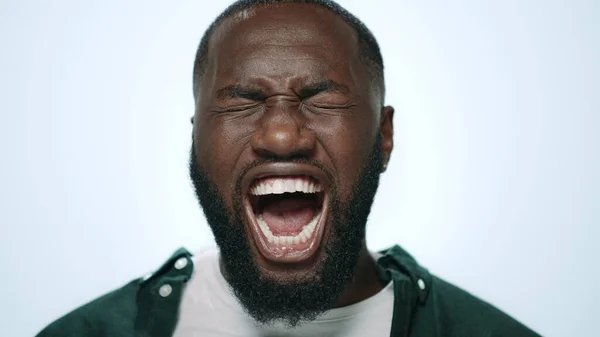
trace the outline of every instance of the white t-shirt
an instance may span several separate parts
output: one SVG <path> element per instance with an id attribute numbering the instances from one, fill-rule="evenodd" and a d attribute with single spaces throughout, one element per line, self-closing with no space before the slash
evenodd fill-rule
<path id="1" fill-rule="evenodd" d="M 229 288 L 219 269 L 218 253 L 215 249 L 194 256 L 194 271 L 184 290 L 180 308 L 179 319 L 175 330 L 174 337 L 214 337 L 218 336 L 263 337 L 315 337 L 328 336 L 361 337 L 365 336 L 378 337 L 389 336 L 392 322 L 394 296 L 392 282 L 375 295 L 363 301 L 349 306 L 333 309 L 327 312 L 314 321 L 303 324 L 291 330 L 279 325 L 269 326 L 258 325 L 251 317 L 246 314 Z"/>

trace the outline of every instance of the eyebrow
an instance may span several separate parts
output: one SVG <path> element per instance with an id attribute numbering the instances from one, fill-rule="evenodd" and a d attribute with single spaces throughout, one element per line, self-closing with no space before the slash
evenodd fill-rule
<path id="1" fill-rule="evenodd" d="M 306 86 L 301 89 L 298 94 L 302 99 L 317 95 L 318 94 L 324 92 L 328 92 L 349 93 L 349 88 L 345 85 L 341 84 L 332 80 L 323 80 L 325 81 L 320 81 Z"/>
<path id="2" fill-rule="evenodd" d="M 217 90 L 216 95 L 217 99 L 238 98 L 243 98 L 255 101 L 261 101 L 266 98 L 266 94 L 261 90 L 257 88 L 253 87 L 244 86 L 236 84 L 237 85 L 232 85 L 226 86 Z"/>
<path id="3" fill-rule="evenodd" d="M 255 87 L 236 84 L 232 85 L 226 86 L 217 90 L 216 95 L 217 99 L 243 98 L 255 101 L 262 101 L 266 99 L 267 95 L 264 91 Z M 325 80 L 309 84 L 301 88 L 296 94 L 302 99 L 314 96 L 323 92 L 330 92 L 349 93 L 349 88 L 345 85 L 341 84 L 332 80 Z"/>

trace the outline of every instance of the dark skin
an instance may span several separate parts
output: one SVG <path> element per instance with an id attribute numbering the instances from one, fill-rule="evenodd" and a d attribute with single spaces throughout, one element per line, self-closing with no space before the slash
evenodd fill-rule
<path id="1" fill-rule="evenodd" d="M 253 8 L 244 15 L 226 19 L 216 30 L 209 44 L 208 64 L 198 86 L 194 124 L 194 139 L 198 164 L 206 171 L 233 213 L 232 199 L 236 182 L 244 165 L 262 157 L 284 159 L 301 157 L 319 161 L 334 174 L 341 198 L 348 198 L 360 171 L 371 150 L 378 133 L 382 136 L 383 168 L 387 166 L 393 147 L 393 107 L 382 106 L 382 86 L 373 79 L 361 57 L 356 34 L 350 26 L 333 13 L 311 4 L 285 4 Z M 337 306 L 343 306 L 358 302 L 376 294 L 383 286 L 376 273 L 376 265 L 364 240 L 354 278 L 338 301 Z M 312 273 L 319 257 L 302 262 L 282 264 L 266 260 L 252 243 L 253 258 L 265 276 L 282 280 Z M 326 245 L 328 232 L 326 226 L 322 243 Z M 248 240 L 253 241 L 247 228 Z"/>

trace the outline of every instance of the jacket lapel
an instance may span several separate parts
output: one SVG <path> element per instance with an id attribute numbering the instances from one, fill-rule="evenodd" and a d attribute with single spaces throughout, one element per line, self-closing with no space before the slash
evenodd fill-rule
<path id="1" fill-rule="evenodd" d="M 387 250 L 380 252 L 383 256 L 378 259 L 377 263 L 378 267 L 379 277 L 385 281 L 389 282 L 393 282 L 394 294 L 394 309 L 392 321 L 392 326 L 390 334 L 391 337 L 406 337 L 410 336 L 412 325 L 413 317 L 420 305 L 424 305 L 427 299 L 431 282 L 431 276 L 427 270 L 418 265 L 414 258 L 397 245 Z"/>

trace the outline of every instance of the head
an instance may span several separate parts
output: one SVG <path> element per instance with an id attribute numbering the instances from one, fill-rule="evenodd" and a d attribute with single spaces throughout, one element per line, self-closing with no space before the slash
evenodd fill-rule
<path id="1" fill-rule="evenodd" d="M 363 24 L 336 4 L 326 0 L 259 0 L 237 2 L 224 12 L 207 31 L 199 47 L 194 72 L 194 95 L 196 104 L 190 166 L 190 174 L 198 197 L 221 253 L 222 271 L 242 305 L 257 321 L 265 323 L 280 319 L 291 325 L 314 318 L 334 305 L 355 275 L 358 259 L 366 252 L 365 227 L 381 174 L 386 166 L 393 147 L 393 108 L 384 106 L 383 66 L 377 42 Z"/>

